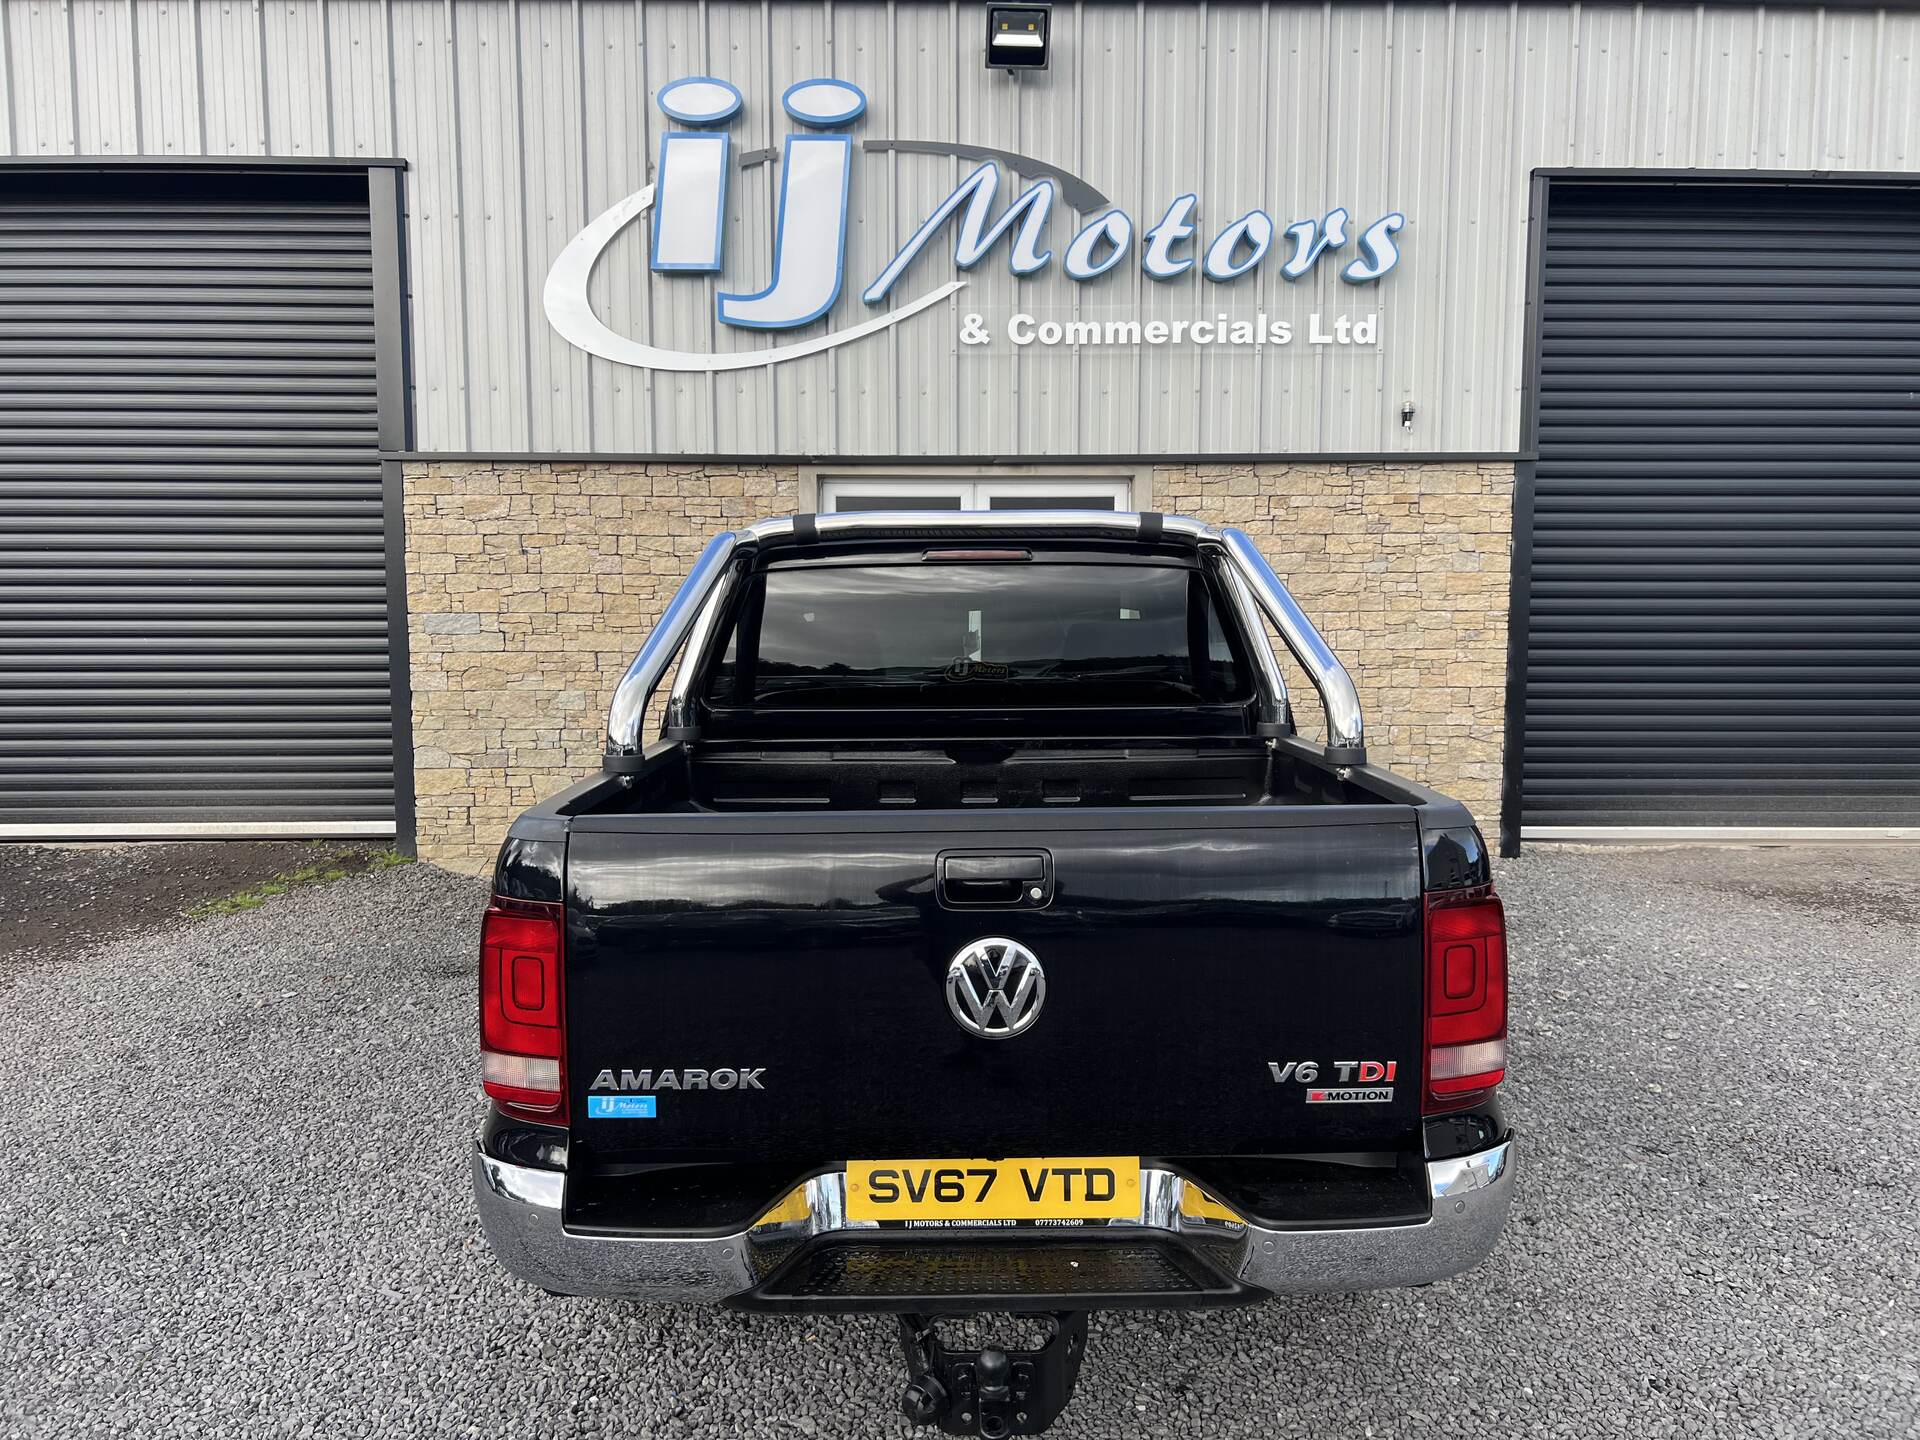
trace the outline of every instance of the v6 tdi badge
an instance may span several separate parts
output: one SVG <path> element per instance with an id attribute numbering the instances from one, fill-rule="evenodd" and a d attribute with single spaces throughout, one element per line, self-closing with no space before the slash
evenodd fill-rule
<path id="1" fill-rule="evenodd" d="M 1284 1062 L 1268 1062 L 1274 1083 L 1284 1084 L 1297 1080 L 1304 1088 L 1302 1103 L 1319 1104 L 1386 1103 L 1392 1101 L 1398 1061 L 1358 1060 L 1334 1061 L 1329 1067 L 1337 1077 L 1338 1084 L 1321 1084 L 1322 1067 L 1319 1061 L 1308 1059 Z"/>

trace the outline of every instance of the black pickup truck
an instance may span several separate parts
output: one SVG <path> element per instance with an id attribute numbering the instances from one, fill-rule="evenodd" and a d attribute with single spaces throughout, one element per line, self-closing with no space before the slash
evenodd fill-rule
<path id="1" fill-rule="evenodd" d="M 1366 762 L 1358 698 L 1341 664 L 1245 535 L 1171 515 L 1015 511 L 839 514 L 769 520 L 711 541 L 617 691 L 603 772 L 517 819 L 500 853 L 479 961 L 484 1088 L 491 1101 L 472 1165 L 484 1232 L 509 1271 L 554 1293 L 802 1312 L 881 1311 L 899 1315 L 909 1419 L 988 1438 L 1046 1429 L 1072 1392 L 1094 1309 L 1236 1305 L 1279 1295 L 1425 1284 L 1466 1270 L 1491 1251 L 1508 1212 L 1516 1159 L 1495 1092 L 1506 1066 L 1506 938 L 1483 841 L 1463 806 Z M 1312 681 L 1326 713 L 1326 744 L 1296 734 L 1274 633 Z M 1013 1312 L 1020 1339 L 961 1349 L 947 1317 Z"/>

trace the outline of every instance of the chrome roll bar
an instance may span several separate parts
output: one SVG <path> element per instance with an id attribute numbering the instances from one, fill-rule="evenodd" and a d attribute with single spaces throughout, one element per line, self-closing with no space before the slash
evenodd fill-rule
<path id="1" fill-rule="evenodd" d="M 689 631 L 683 653 L 690 657 L 699 657 L 706 653 L 741 581 L 744 566 L 730 555 L 716 575 Z M 682 664 L 676 673 L 665 710 L 662 733 L 666 739 L 689 738 L 694 733 L 692 689 L 699 666 L 695 664 Z"/>
<path id="2" fill-rule="evenodd" d="M 1246 581 L 1222 548 L 1217 551 L 1217 571 L 1237 620 L 1251 650 L 1259 677 L 1262 703 L 1260 718 L 1264 734 L 1292 733 L 1287 686 L 1268 635 L 1258 603 Z"/>
<path id="3" fill-rule="evenodd" d="M 1346 669 L 1250 538 L 1236 527 L 1216 531 L 1216 537 L 1278 631 L 1291 654 L 1308 675 L 1321 699 L 1327 722 L 1327 758 L 1338 765 L 1366 764 L 1363 714 L 1356 689 Z"/>
<path id="4" fill-rule="evenodd" d="M 1254 609 L 1264 613 L 1316 688 L 1327 718 L 1327 760 L 1342 766 L 1365 764 L 1364 724 L 1357 692 L 1346 670 L 1252 541 L 1239 529 L 1214 527 L 1188 517 L 1126 512 L 1053 510 L 960 512 L 950 511 L 852 512 L 772 519 L 716 535 L 703 550 L 619 685 L 609 711 L 606 755 L 610 771 L 629 768 L 619 762 L 643 753 L 645 718 L 653 696 L 683 648 L 694 663 L 682 666 L 669 697 L 663 735 L 678 739 L 691 733 L 692 683 L 730 605 L 745 554 L 762 546 L 866 535 L 933 540 L 963 539 L 1004 532 L 1108 533 L 1130 539 L 1168 538 L 1220 552 L 1229 597 L 1252 645 L 1263 694 L 1263 721 L 1282 722 L 1287 718 L 1285 683 Z"/>
<path id="5" fill-rule="evenodd" d="M 741 541 L 736 532 L 723 532 L 711 539 L 670 601 L 617 688 L 608 716 L 607 756 L 638 755 L 644 747 L 641 732 L 651 698 L 675 658 L 714 586 L 728 567 Z"/>

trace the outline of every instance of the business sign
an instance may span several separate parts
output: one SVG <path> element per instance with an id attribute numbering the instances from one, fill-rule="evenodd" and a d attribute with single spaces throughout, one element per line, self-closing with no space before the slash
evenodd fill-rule
<path id="1" fill-rule="evenodd" d="M 1031 277 L 1057 269 L 1075 284 L 1090 285 L 1130 264 L 1155 281 L 1174 281 L 1196 269 L 1213 286 L 1228 287 L 1269 263 L 1288 281 L 1298 281 L 1329 263 L 1349 285 L 1372 286 L 1396 266 L 1405 215 L 1394 211 L 1358 228 L 1344 207 L 1282 226 L 1256 208 L 1203 237 L 1196 221 L 1197 195 L 1176 195 L 1144 230 L 1089 183 L 1042 160 L 966 144 L 868 139 L 861 150 L 949 156 L 979 161 L 859 293 L 874 317 L 759 349 L 724 353 L 661 348 L 612 331 L 592 310 L 587 286 L 596 263 L 620 232 L 644 216 L 650 218 L 650 268 L 656 284 L 695 283 L 723 272 L 726 199 L 733 158 L 725 127 L 743 108 L 741 92 L 719 78 L 689 77 L 662 87 L 656 103 L 678 125 L 662 138 L 654 180 L 596 217 L 565 247 L 548 274 L 543 301 L 550 323 L 572 345 L 608 360 L 653 371 L 706 372 L 759 368 L 848 345 L 922 315 L 968 286 L 959 276 L 901 298 L 923 255 L 951 230 L 954 268 L 969 272 L 1000 248 L 1014 276 Z M 771 280 L 760 290 L 714 289 L 715 317 L 729 327 L 777 332 L 799 331 L 825 319 L 846 285 L 847 220 L 853 189 L 855 143 L 850 128 L 868 106 L 864 92 L 845 81 L 820 77 L 789 86 L 781 101 L 801 130 L 784 141 Z M 1188 319 L 1052 318 L 1019 312 L 993 324 L 981 312 L 962 313 L 956 339 L 963 348 L 1004 340 L 1015 347 L 1194 344 L 1244 349 L 1293 344 L 1376 344 L 1378 314 L 1310 316 L 1306 322 L 1212 307 Z M 1083 222 L 1057 256 L 1049 240 L 1050 219 L 1058 201 L 1078 212 Z M 997 210 L 1003 168 L 1040 177 Z M 743 158 L 741 166 L 771 162 L 763 155 Z"/>

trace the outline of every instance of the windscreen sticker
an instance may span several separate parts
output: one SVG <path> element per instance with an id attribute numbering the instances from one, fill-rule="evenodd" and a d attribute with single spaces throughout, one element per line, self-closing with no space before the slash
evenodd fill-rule
<path id="1" fill-rule="evenodd" d="M 954 659 L 944 670 L 944 678 L 955 681 L 978 680 L 1007 681 L 1012 675 L 1011 667 L 1005 663 L 984 661 L 965 657 Z"/>
<path id="2" fill-rule="evenodd" d="M 650 1095 L 590 1095 L 588 1099 L 588 1119 L 646 1119 L 657 1118 L 657 1097 Z"/>

